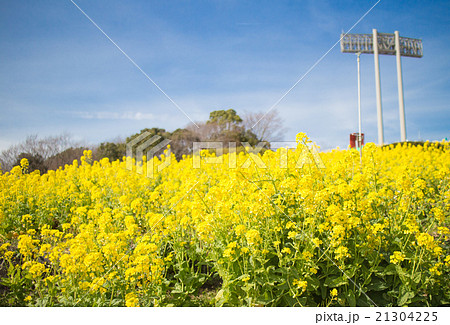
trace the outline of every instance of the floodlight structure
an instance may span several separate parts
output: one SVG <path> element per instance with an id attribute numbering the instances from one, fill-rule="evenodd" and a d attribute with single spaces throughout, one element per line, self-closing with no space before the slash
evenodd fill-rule
<path id="1" fill-rule="evenodd" d="M 359 74 L 359 54 L 374 54 L 376 92 L 377 108 L 378 130 L 378 143 L 383 146 L 384 142 L 381 96 L 380 67 L 379 69 L 379 54 L 390 55 L 396 55 L 397 67 L 398 90 L 401 139 L 402 142 L 406 141 L 406 130 L 403 89 L 401 61 L 401 56 L 420 58 L 423 56 L 423 51 L 422 40 L 404 37 L 400 37 L 398 30 L 393 34 L 378 33 L 374 28 L 372 34 L 342 34 L 340 43 L 341 47 L 341 52 L 346 53 L 354 53 L 358 55 L 358 91 L 359 113 L 360 111 L 360 97 Z"/>

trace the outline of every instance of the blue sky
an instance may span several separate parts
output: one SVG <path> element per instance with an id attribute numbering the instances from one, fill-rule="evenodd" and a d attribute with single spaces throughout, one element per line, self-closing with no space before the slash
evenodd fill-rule
<path id="1" fill-rule="evenodd" d="M 206 120 L 212 110 L 234 108 L 238 113 L 266 111 L 338 40 L 341 32 L 349 29 L 377 1 L 338 1 L 334 0 L 288 1 L 164 1 L 74 0 L 194 121 Z M 51 1 L 0 0 L 0 151 L 32 134 L 47 136 L 68 132 L 85 143 L 97 143 L 131 135 L 146 127 L 161 127 L 171 131 L 191 122 L 68 0 Z M 351 33 L 371 33 L 373 27 L 380 32 L 392 33 L 397 29 L 402 36 L 423 39 L 424 58 L 402 58 L 407 130 L 407 140 L 439 140 L 450 136 L 450 70 L 449 53 L 450 3 L 446 1 L 382 1 L 353 29 Z M 349 133 L 357 131 L 357 88 L 356 55 L 341 53 L 338 44 L 276 107 L 287 128 L 284 141 L 294 140 L 297 132 L 304 131 L 324 149 L 347 146 Z M 395 56 L 380 56 L 385 142 L 397 142 L 400 138 Z M 377 127 L 373 55 L 362 55 L 362 125 L 367 141 L 377 142 Z"/>

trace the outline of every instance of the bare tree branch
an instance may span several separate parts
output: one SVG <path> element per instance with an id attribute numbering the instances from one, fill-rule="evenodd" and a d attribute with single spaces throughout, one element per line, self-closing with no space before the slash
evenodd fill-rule
<path id="1" fill-rule="evenodd" d="M 11 146 L 7 149 L 1 152 L 0 157 L 1 170 L 4 172 L 11 170 L 20 154 L 29 154 L 35 156 L 40 156 L 45 160 L 71 147 L 80 146 L 74 141 L 73 141 L 70 135 L 66 133 L 56 136 L 51 136 L 40 138 L 36 135 L 30 135 L 21 143 Z"/>
<path id="2" fill-rule="evenodd" d="M 257 136 L 259 141 L 279 141 L 283 140 L 286 130 L 283 126 L 283 122 L 281 118 L 276 110 L 272 110 L 272 111 L 264 116 L 264 112 L 250 113 L 245 113 L 243 119 L 243 125 L 246 129 L 250 130 Z"/>

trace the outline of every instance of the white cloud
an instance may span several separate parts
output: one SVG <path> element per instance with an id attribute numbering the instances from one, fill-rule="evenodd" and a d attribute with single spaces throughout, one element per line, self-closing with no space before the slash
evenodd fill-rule
<path id="1" fill-rule="evenodd" d="M 85 111 L 83 112 L 75 112 L 75 115 L 83 119 L 87 119 L 110 120 L 151 120 L 156 119 L 154 115 L 150 113 L 134 112 L 112 112 L 108 111 L 90 112 Z"/>

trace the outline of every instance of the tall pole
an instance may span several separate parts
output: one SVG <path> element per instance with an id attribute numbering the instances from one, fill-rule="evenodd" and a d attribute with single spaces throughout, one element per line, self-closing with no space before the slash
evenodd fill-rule
<path id="1" fill-rule="evenodd" d="M 357 63 L 358 81 L 358 112 L 359 134 L 360 139 L 361 137 L 361 90 L 360 71 L 360 54 L 362 53 L 357 53 Z"/>
<path id="2" fill-rule="evenodd" d="M 399 32 L 395 30 L 395 46 L 396 50 L 397 72 L 398 86 L 399 108 L 400 125 L 401 135 L 401 141 L 404 142 L 406 141 L 406 124 L 405 117 L 404 100 L 403 89 L 402 78 L 401 55 L 400 41 Z"/>
<path id="3" fill-rule="evenodd" d="M 379 145 L 383 145 L 384 143 L 383 127 L 382 114 L 381 93 L 380 74 L 379 64 L 378 37 L 377 30 L 373 28 L 373 49 L 374 53 L 375 73 L 376 94 L 377 106 L 378 131 L 378 141 Z"/>
<path id="4" fill-rule="evenodd" d="M 358 145 L 360 153 L 360 162 L 362 162 L 362 143 L 361 124 L 361 90 L 360 71 L 360 52 L 358 52 L 357 55 L 357 63 L 358 83 L 358 127 L 359 132 L 358 141 Z"/>

